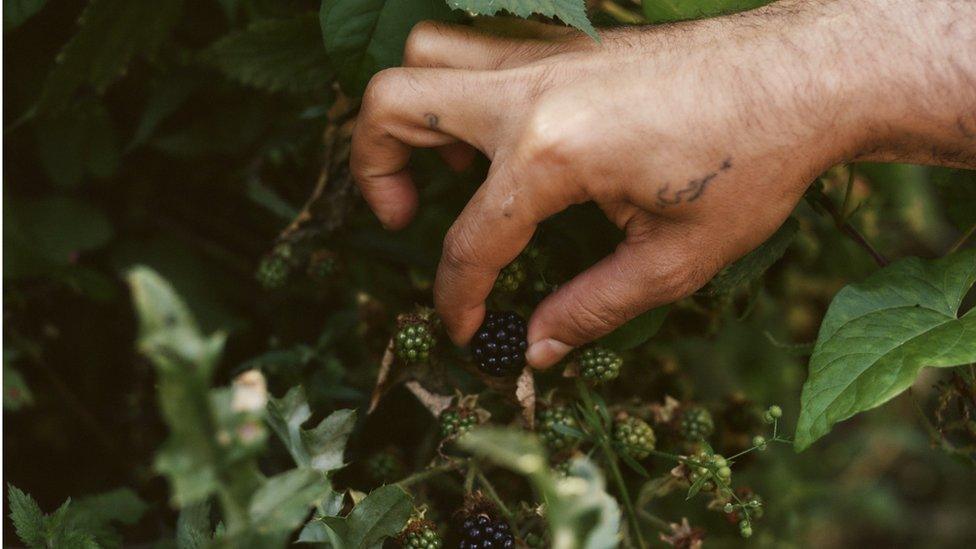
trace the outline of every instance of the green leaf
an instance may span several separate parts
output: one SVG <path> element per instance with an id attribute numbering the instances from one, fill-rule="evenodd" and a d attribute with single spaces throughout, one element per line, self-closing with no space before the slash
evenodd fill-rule
<path id="1" fill-rule="evenodd" d="M 738 288 L 762 277 L 766 270 L 781 258 L 795 237 L 799 227 L 798 222 L 790 216 L 784 223 L 767 241 L 718 273 L 699 293 L 711 296 L 721 295 L 730 293 Z"/>
<path id="2" fill-rule="evenodd" d="M 371 77 L 380 70 L 400 64 L 406 39 L 412 27 L 421 20 L 452 20 L 456 17 L 442 0 L 323 0 L 320 12 L 320 25 L 326 51 L 338 75 L 339 80 L 344 90 L 351 95 L 361 95 Z"/>
<path id="3" fill-rule="evenodd" d="M 723 14 L 747 10 L 770 3 L 773 0 L 643 0 L 642 5 L 644 13 L 649 21 L 655 23 L 703 18 Z"/>
<path id="4" fill-rule="evenodd" d="M 250 518 L 255 527 L 261 531 L 285 531 L 290 532 L 299 526 L 308 515 L 313 505 L 330 494 L 332 490 L 330 483 L 323 474 L 312 469 L 298 468 L 272 477 L 256 491 L 251 501 L 248 512 Z"/>
<path id="5" fill-rule="evenodd" d="M 413 511 L 413 505 L 409 495 L 397 485 L 386 485 L 375 490 L 355 506 L 347 517 L 323 516 L 309 523 L 300 535 L 299 542 L 328 542 L 337 549 L 364 549 L 376 547 L 386 538 L 394 536 L 402 530 Z"/>
<path id="6" fill-rule="evenodd" d="M 4 31 L 12 30 L 18 27 L 41 10 L 47 2 L 47 0 L 4 0 L 3 5 L 3 27 Z"/>
<path id="7" fill-rule="evenodd" d="M 211 505 L 205 501 L 187 506 L 181 509 L 177 522 L 176 543 L 178 549 L 202 549 L 208 546 L 212 538 L 212 529 L 210 523 Z"/>
<path id="8" fill-rule="evenodd" d="M 5 211 L 4 228 L 4 277 L 35 276 L 41 274 L 48 274 L 74 262 L 80 253 L 100 248 L 107 244 L 113 235 L 113 229 L 107 217 L 98 209 L 83 200 L 54 195 L 43 199 L 24 201 L 12 201 Z"/>
<path id="9" fill-rule="evenodd" d="M 121 74 L 136 54 L 153 54 L 168 36 L 170 31 L 179 18 L 183 0 L 92 0 L 86 7 L 79 18 L 79 30 L 57 56 L 56 65 L 46 79 L 37 107 L 39 113 L 61 109 L 82 85 L 89 85 L 100 93 Z"/>
<path id="10" fill-rule="evenodd" d="M 86 174 L 103 178 L 112 176 L 117 172 L 121 155 L 113 125 L 108 113 L 100 101 L 88 101 L 61 111 L 54 115 L 41 117 L 36 121 L 34 134 L 39 157 L 45 172 L 58 187 L 68 188 L 77 186 Z"/>
<path id="11" fill-rule="evenodd" d="M 976 279 L 976 250 L 969 250 L 936 260 L 903 259 L 877 272 L 863 282 L 847 286 L 835 296 L 823 321 L 810 363 L 809 376 L 803 387 L 795 444 L 797 450 L 803 450 L 830 430 L 833 424 L 880 405 L 901 393 L 911 385 L 923 367 L 951 367 L 976 361 L 976 315 L 971 311 L 959 319 L 958 313 L 962 300 Z"/>
<path id="12" fill-rule="evenodd" d="M 585 0 L 447 0 L 448 5 L 454 8 L 464 10 L 470 13 L 481 15 L 493 15 L 503 10 L 522 18 L 527 18 L 534 14 L 558 18 L 568 25 L 572 26 L 584 32 L 595 40 L 600 40 L 598 35 L 587 17 Z"/>
<path id="13" fill-rule="evenodd" d="M 632 349 L 644 343 L 658 332 L 666 319 L 671 306 L 662 306 L 650 310 L 632 319 L 601 339 L 599 344 L 620 351 Z"/>
<path id="14" fill-rule="evenodd" d="M 8 498 L 10 509 L 10 517 L 13 523 L 18 537 L 29 547 L 46 547 L 45 524 L 44 515 L 34 499 L 11 484 L 8 484 Z"/>
<path id="15" fill-rule="evenodd" d="M 323 46 L 317 18 L 312 14 L 300 17 L 267 19 L 255 22 L 245 29 L 227 35 L 209 47 L 203 54 L 203 59 L 223 72 L 227 77 L 247 85 L 271 92 L 284 91 L 299 93 L 315 93 L 327 89 L 333 79 L 334 74 Z"/>
<path id="16" fill-rule="evenodd" d="M 312 416 L 302 387 L 293 387 L 282 399 L 269 399 L 267 421 L 298 465 L 312 468 L 324 473 L 341 468 L 344 464 L 343 456 L 347 441 L 355 425 L 356 415 L 355 410 L 338 410 L 327 417 L 311 430 L 305 430 L 300 427 Z"/>

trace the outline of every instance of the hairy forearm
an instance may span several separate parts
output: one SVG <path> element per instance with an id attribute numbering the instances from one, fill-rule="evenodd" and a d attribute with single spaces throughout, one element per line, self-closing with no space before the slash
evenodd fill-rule
<path id="1" fill-rule="evenodd" d="M 808 18 L 798 24 L 796 39 L 806 44 L 810 62 L 820 66 L 820 71 L 812 75 L 810 86 L 820 98 L 819 103 L 841 123 L 833 137 L 843 145 L 843 160 L 899 161 L 976 168 L 976 0 L 837 0 L 819 3 L 820 17 Z"/>

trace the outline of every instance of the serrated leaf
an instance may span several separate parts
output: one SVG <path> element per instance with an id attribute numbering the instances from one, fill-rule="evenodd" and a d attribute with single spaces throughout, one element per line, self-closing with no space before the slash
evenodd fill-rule
<path id="1" fill-rule="evenodd" d="M 599 37 L 587 16 L 585 0 L 447 0 L 448 5 L 454 8 L 464 10 L 474 14 L 483 15 L 494 15 L 501 11 L 506 11 L 521 18 L 527 18 L 534 14 L 558 18 L 566 24 L 576 28 L 584 32 L 595 40 L 599 41 Z"/>
<path id="2" fill-rule="evenodd" d="M 781 258 L 795 237 L 800 225 L 791 216 L 784 223 L 771 237 L 758 247 L 724 269 L 713 278 L 699 293 L 712 296 L 728 294 L 742 286 L 760 278 L 768 268 Z"/>
<path id="3" fill-rule="evenodd" d="M 285 91 L 296 93 L 309 93 L 320 92 L 328 88 L 334 75 L 324 48 L 317 19 L 313 14 L 294 18 L 276 18 L 257 21 L 246 28 L 232 33 L 218 40 L 205 51 L 202 58 L 233 80 L 270 92 Z"/>
<path id="4" fill-rule="evenodd" d="M 795 445 L 800 451 L 827 433 L 834 424 L 858 413 L 878 406 L 900 394 L 912 384 L 923 367 L 951 367 L 976 361 L 976 315 L 972 310 L 961 318 L 957 316 L 963 298 L 976 280 L 976 250 L 968 250 L 937 260 L 903 259 L 877 272 L 863 282 L 847 286 L 835 296 L 823 321 L 810 363 L 809 376 L 803 388 Z"/>
<path id="5" fill-rule="evenodd" d="M 705 482 L 708 481 L 709 477 L 708 475 L 703 475 L 698 478 L 690 486 L 685 499 L 689 500 L 699 493 Z"/>
<path id="6" fill-rule="evenodd" d="M 770 3 L 773 0 L 697 0 L 693 1 L 685 0 L 642 0 L 642 7 L 645 15 L 649 21 L 654 23 L 694 19 L 709 17 L 727 13 L 732 13 L 750 9 Z"/>
<path id="7" fill-rule="evenodd" d="M 298 527 L 309 514 L 314 504 L 332 492 L 330 481 L 321 473 L 309 468 L 298 468 L 269 478 L 253 495 L 248 511 L 249 516 L 256 529 L 263 531 L 291 531 Z"/>
<path id="8" fill-rule="evenodd" d="M 412 27 L 421 20 L 452 20 L 456 18 L 442 0 L 323 0 L 319 20 L 326 51 L 344 90 L 351 95 L 361 95 L 371 77 L 380 70 L 400 64 L 406 39 Z"/>
<path id="9" fill-rule="evenodd" d="M 47 2 L 47 0 L 3 0 L 3 28 L 5 32 L 14 29 L 18 27 L 41 10 Z"/>
<path id="10" fill-rule="evenodd" d="M 314 428 L 306 430 L 300 427 L 312 416 L 302 387 L 294 387 L 282 398 L 269 400 L 267 421 L 298 465 L 312 468 L 324 473 L 341 468 L 344 464 L 343 457 L 347 441 L 355 425 L 357 413 L 353 410 L 338 410 L 324 419 Z"/>
<path id="11" fill-rule="evenodd" d="M 356 504 L 348 516 L 344 517 L 330 516 L 322 516 L 311 522 L 303 530 L 298 541 L 307 542 L 328 542 L 337 549 L 371 549 L 378 546 L 386 538 L 391 537 L 400 532 L 413 512 L 413 506 L 409 495 L 397 485 L 386 485 L 375 490 Z"/>
<path id="12" fill-rule="evenodd" d="M 8 484 L 8 500 L 10 508 L 10 517 L 13 523 L 18 537 L 29 547 L 45 547 L 45 522 L 43 513 L 34 499 L 11 484 Z"/>
<path id="13" fill-rule="evenodd" d="M 182 7 L 182 0 L 92 0 L 86 7 L 79 18 L 79 30 L 58 55 L 55 66 L 45 81 L 37 107 L 39 113 L 61 109 L 82 85 L 88 85 L 100 92 L 119 77 L 135 55 L 154 53 L 168 36 L 179 17 Z"/>

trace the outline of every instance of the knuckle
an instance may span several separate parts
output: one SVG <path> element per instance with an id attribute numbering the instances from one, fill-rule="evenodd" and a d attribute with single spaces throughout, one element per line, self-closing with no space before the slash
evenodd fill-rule
<path id="1" fill-rule="evenodd" d="M 443 245 L 442 261 L 449 270 L 456 271 L 475 264 L 475 248 L 468 232 L 461 225 L 455 224 L 448 231 L 445 237 Z"/>
<path id="2" fill-rule="evenodd" d="M 432 41 L 432 36 L 436 33 L 440 31 L 440 25 L 434 21 L 424 20 L 414 25 L 408 36 L 404 47 L 403 64 L 409 66 L 425 64 L 431 51 Z"/>
<path id="3" fill-rule="evenodd" d="M 569 168 L 580 149 L 579 137 L 580 133 L 579 126 L 573 117 L 568 117 L 557 109 L 547 108 L 542 108 L 531 117 L 526 126 L 521 146 L 526 161 L 537 166 L 550 169 Z"/>
<path id="4" fill-rule="evenodd" d="M 369 110 L 374 112 L 383 110 L 398 95 L 397 91 L 402 89 L 406 75 L 406 70 L 402 68 L 389 68 L 381 71 L 374 75 L 368 84 L 363 94 L 362 105 L 362 110 Z"/>
<path id="5" fill-rule="evenodd" d="M 576 340 L 570 344 L 580 344 L 610 332 L 626 320 L 625 316 L 615 304 L 613 299 L 603 293 L 598 293 L 585 299 L 576 296 L 569 302 L 565 317 L 568 321 L 571 334 Z"/>
<path id="6" fill-rule="evenodd" d="M 670 268 L 661 273 L 658 279 L 654 281 L 666 301 L 671 302 L 679 300 L 692 294 L 700 288 L 710 279 L 711 271 L 699 258 L 688 256 L 680 259 L 671 264 Z"/>

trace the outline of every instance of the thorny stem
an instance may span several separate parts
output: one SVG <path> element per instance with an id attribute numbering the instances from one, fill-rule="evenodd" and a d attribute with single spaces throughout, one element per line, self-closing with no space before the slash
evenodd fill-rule
<path id="1" fill-rule="evenodd" d="M 434 467 L 429 468 L 406 477 L 395 483 L 404 488 L 424 481 L 432 477 L 448 472 L 454 471 L 460 469 L 466 462 L 465 461 L 456 461 Z"/>
<path id="2" fill-rule="evenodd" d="M 476 476 L 479 483 L 485 490 L 492 501 L 505 517 L 506 520 L 513 528 L 515 524 L 514 516 L 498 495 L 494 487 L 485 475 L 481 471 L 477 471 Z"/>
<path id="3" fill-rule="evenodd" d="M 595 439 L 603 452 L 609 467 L 611 475 L 623 501 L 633 535 L 639 548 L 644 549 L 646 545 L 641 532 L 636 512 L 617 462 L 617 457 L 611 445 L 609 436 L 601 423 L 597 421 L 595 427 L 599 429 Z M 577 387 L 584 404 L 588 410 L 592 411 L 594 406 L 591 394 L 586 384 L 578 380 Z"/>
<path id="4" fill-rule="evenodd" d="M 976 222 L 970 228 L 957 239 L 949 249 L 945 255 L 950 255 L 962 248 L 962 247 L 975 232 L 976 234 Z"/>

